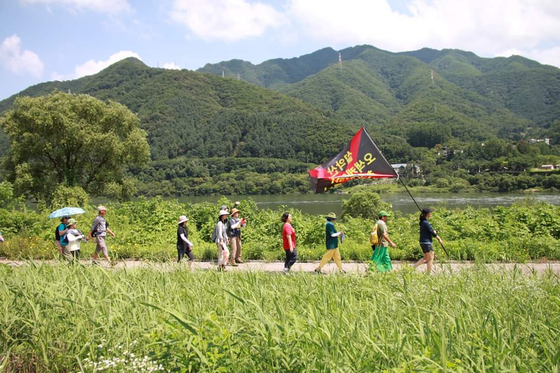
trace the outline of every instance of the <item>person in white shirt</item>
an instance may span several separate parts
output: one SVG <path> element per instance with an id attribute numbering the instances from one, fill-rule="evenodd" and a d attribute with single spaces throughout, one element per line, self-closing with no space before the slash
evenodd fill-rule
<path id="1" fill-rule="evenodd" d="M 66 234 L 68 242 L 67 249 L 72 256 L 72 260 L 74 264 L 79 261 L 80 253 L 80 247 L 81 241 L 85 239 L 84 234 L 76 228 L 78 222 L 72 218 L 68 220 L 68 229 Z"/>

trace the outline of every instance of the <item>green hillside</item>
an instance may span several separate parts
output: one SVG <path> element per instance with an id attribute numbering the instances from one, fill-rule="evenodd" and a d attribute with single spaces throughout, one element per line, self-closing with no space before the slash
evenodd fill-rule
<path id="1" fill-rule="evenodd" d="M 536 136 L 541 136 L 560 115 L 560 70 L 519 56 L 507 58 L 481 58 L 472 53 L 458 50 L 434 50 L 426 48 L 414 52 L 392 53 L 366 45 L 348 48 L 341 51 L 343 62 L 342 71 L 338 65 L 338 53 L 329 48 L 298 58 L 269 60 L 257 65 L 237 60 L 203 67 L 200 71 L 218 74 L 225 73 L 253 83 L 275 89 L 301 99 L 323 110 L 335 113 L 355 124 L 364 125 L 374 132 L 382 126 L 389 125 L 391 132 L 404 138 L 409 138 L 417 125 L 423 126 L 431 123 L 448 124 L 451 136 L 467 141 L 495 136 L 517 140 L 523 132 Z M 435 75 L 433 85 L 430 77 L 432 69 Z"/>
<path id="2" fill-rule="evenodd" d="M 133 57 L 115 64 L 95 75 L 68 82 L 50 82 L 31 87 L 18 94 L 24 96 L 36 96 L 50 93 L 55 89 L 77 93 L 86 93 L 103 100 L 114 100 L 125 105 L 139 116 L 142 127 L 148 131 L 152 159 L 170 159 L 182 156 L 194 158 L 223 157 L 262 157 L 306 160 L 310 162 L 319 162 L 337 151 L 354 130 L 344 123 L 327 117 L 318 110 L 297 99 L 244 82 L 184 70 L 180 71 L 151 68 Z M 15 97 L 0 102 L 0 112 L 7 111 Z"/>

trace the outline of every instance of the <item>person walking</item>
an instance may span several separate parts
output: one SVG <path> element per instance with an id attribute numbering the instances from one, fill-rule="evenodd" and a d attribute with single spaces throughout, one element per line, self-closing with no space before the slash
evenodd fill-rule
<path id="1" fill-rule="evenodd" d="M 342 232 L 337 232 L 335 227 L 333 221 L 337 219 L 335 213 L 331 212 L 325 217 L 327 221 L 325 225 L 326 241 L 326 247 L 327 251 L 324 255 L 319 265 L 315 270 L 316 273 L 320 273 L 323 266 L 332 259 L 333 259 L 339 271 L 344 272 L 342 267 L 341 258 L 340 252 L 338 248 L 338 237 L 344 233 Z"/>
<path id="2" fill-rule="evenodd" d="M 226 265 L 229 260 L 229 251 L 227 247 L 228 243 L 228 239 L 226 230 L 227 228 L 226 223 L 229 212 L 226 210 L 220 210 L 218 221 L 212 234 L 212 240 L 216 243 L 218 251 L 218 270 L 224 270 Z"/>
<path id="3" fill-rule="evenodd" d="M 283 248 L 285 252 L 285 262 L 283 270 L 283 273 L 287 273 L 290 272 L 291 268 L 295 263 L 298 259 L 298 254 L 296 248 L 296 234 L 291 224 L 292 220 L 292 215 L 286 211 L 282 216 L 281 219 L 284 223 L 282 231 L 283 244 Z"/>
<path id="4" fill-rule="evenodd" d="M 434 251 L 432 243 L 434 237 L 437 239 L 439 243 L 443 245 L 443 240 L 438 236 L 436 231 L 434 230 L 429 222 L 429 218 L 430 219 L 434 210 L 431 208 L 425 208 L 421 210 L 420 218 L 419 243 L 422 250 L 425 256 L 413 265 L 413 267 L 416 268 L 421 265 L 425 264 L 427 265 L 427 269 L 426 273 L 430 274 L 432 267 L 434 259 Z"/>
<path id="5" fill-rule="evenodd" d="M 376 269 L 382 272 L 390 271 L 393 269 L 390 256 L 388 250 L 389 245 L 394 248 L 396 248 L 396 244 L 391 240 L 388 234 L 387 219 L 392 215 L 385 211 L 379 211 L 379 219 L 376 224 L 377 224 L 377 236 L 379 237 L 378 244 L 375 248 L 371 259 Z"/>
<path id="6" fill-rule="evenodd" d="M 229 262 L 231 266 L 238 266 L 238 264 L 242 263 L 241 256 L 241 228 L 246 227 L 246 222 L 244 218 L 242 219 L 239 218 L 239 211 L 236 207 L 231 210 L 231 217 L 229 221 L 228 220 L 227 230 L 231 251 L 230 260 Z"/>
<path id="7" fill-rule="evenodd" d="M 0 232 L 0 243 L 3 243 L 4 242 L 4 238 L 3 237 L 2 232 Z"/>
<path id="8" fill-rule="evenodd" d="M 55 230 L 55 242 L 57 246 L 59 252 L 62 258 L 67 259 L 71 259 L 71 253 L 67 249 L 67 243 L 62 241 L 63 237 L 67 232 L 69 216 L 63 216 L 60 223 Z"/>
<path id="9" fill-rule="evenodd" d="M 96 240 L 96 248 L 92 258 L 94 264 L 98 264 L 97 261 L 100 251 L 106 259 L 110 265 L 111 261 L 108 254 L 108 249 L 105 241 L 107 232 L 113 237 L 116 235 L 109 229 L 109 225 L 105 218 L 107 210 L 103 205 L 98 205 L 98 216 L 94 220 L 91 229 L 87 237 L 88 241 L 93 236 Z"/>
<path id="10" fill-rule="evenodd" d="M 178 256 L 177 263 L 179 263 L 186 254 L 189 258 L 188 263 L 190 268 L 194 259 L 194 256 L 192 252 L 193 247 L 193 243 L 188 239 L 188 229 L 186 225 L 189 219 L 185 215 L 181 215 L 178 220 L 177 239 L 177 246 Z"/>
<path id="11" fill-rule="evenodd" d="M 66 234 L 68 242 L 67 249 L 71 256 L 72 263 L 75 263 L 79 262 L 80 254 L 80 246 L 81 242 L 85 237 L 83 233 L 77 229 L 77 221 L 72 218 L 68 220 L 68 226 Z"/>

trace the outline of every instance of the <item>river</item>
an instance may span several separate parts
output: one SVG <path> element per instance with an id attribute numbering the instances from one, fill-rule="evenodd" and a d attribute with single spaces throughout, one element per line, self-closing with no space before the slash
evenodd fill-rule
<path id="1" fill-rule="evenodd" d="M 414 196 L 420 207 L 430 206 L 431 207 L 444 206 L 451 209 L 471 206 L 477 208 L 485 207 L 506 206 L 528 198 L 538 201 L 545 201 L 552 204 L 560 205 L 560 193 L 550 194 L 536 193 L 532 194 L 522 193 L 422 193 Z M 298 209 L 305 213 L 314 214 L 326 214 L 330 212 L 341 214 L 343 200 L 352 196 L 347 194 L 292 194 L 288 195 L 266 195 L 244 196 L 227 196 L 232 201 L 252 198 L 259 208 L 276 209 L 282 206 Z M 408 194 L 398 194 L 380 194 L 381 200 L 393 204 L 393 210 L 402 212 L 404 214 L 414 213 L 418 210 Z M 191 203 L 206 202 L 215 203 L 220 197 L 216 196 L 208 196 L 204 197 L 181 197 L 178 201 Z"/>

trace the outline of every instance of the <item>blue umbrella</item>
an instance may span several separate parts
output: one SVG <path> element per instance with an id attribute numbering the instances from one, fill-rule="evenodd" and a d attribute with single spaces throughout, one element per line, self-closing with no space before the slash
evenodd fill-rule
<path id="1" fill-rule="evenodd" d="M 57 210 L 53 212 L 49 215 L 49 219 L 58 218 L 60 218 L 64 216 L 68 216 L 85 213 L 85 212 L 82 208 L 72 207 L 64 207 L 64 208 Z"/>

